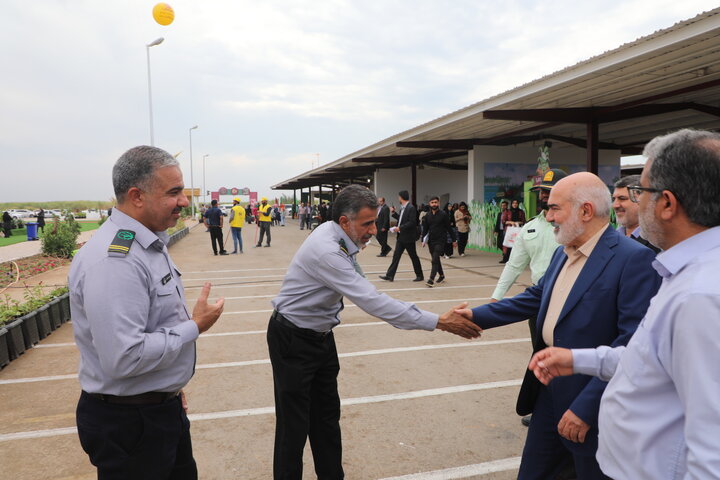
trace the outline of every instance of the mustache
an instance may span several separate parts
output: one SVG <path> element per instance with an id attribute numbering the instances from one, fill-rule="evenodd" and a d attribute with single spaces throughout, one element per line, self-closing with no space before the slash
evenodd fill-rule
<path id="1" fill-rule="evenodd" d="M 557 224 L 557 223 L 553 221 L 554 222 L 550 222 L 552 227 L 556 228 L 560 228 L 560 224 Z"/>
<path id="2" fill-rule="evenodd" d="M 181 211 L 181 209 L 179 208 L 174 208 L 172 212 L 174 214 L 179 214 Z"/>

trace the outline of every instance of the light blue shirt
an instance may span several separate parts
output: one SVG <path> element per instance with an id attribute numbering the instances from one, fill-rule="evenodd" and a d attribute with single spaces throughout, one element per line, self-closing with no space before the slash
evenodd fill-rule
<path id="1" fill-rule="evenodd" d="M 597 459 L 604 474 L 616 479 L 645 479 L 649 480 L 682 479 L 720 479 L 720 301 L 720 226 L 693 236 L 659 255 L 653 265 L 663 279 L 660 289 L 652 300 L 648 311 L 627 347 L 573 350 L 574 373 L 594 375 L 610 381 L 602 397 L 599 416 L 599 444 Z"/>
<path id="2" fill-rule="evenodd" d="M 414 329 L 435 330 L 439 315 L 418 309 L 414 304 L 394 299 L 386 294 L 378 292 L 375 286 L 356 270 L 354 259 L 359 250 L 338 224 L 331 220 L 316 228 L 299 248 L 291 262 L 278 295 L 272 302 L 275 309 L 298 327 L 311 329 L 320 332 L 327 332 L 340 323 L 339 314 L 343 307 L 343 296 L 347 298 L 367 313 L 383 320 L 400 329 Z"/>
<path id="3" fill-rule="evenodd" d="M 505 266 L 495 289 L 491 297 L 497 300 L 501 300 L 512 285 L 529 264 L 530 267 L 532 284 L 537 284 L 544 274 L 548 267 L 553 254 L 559 245 L 556 240 L 553 227 L 545 218 L 544 211 L 523 226 L 512 249 L 509 259 Z"/>
<path id="4" fill-rule="evenodd" d="M 183 388 L 194 373 L 195 357 L 195 339 L 199 336 L 198 328 L 186 309 L 184 291 L 177 268 L 170 258 L 166 246 L 168 237 L 164 232 L 154 233 L 137 221 L 117 209 L 113 209 L 111 216 L 79 251 L 73 260 L 69 275 L 70 300 L 74 335 L 80 354 L 79 378 L 82 389 L 88 392 L 125 396 L 154 391 L 173 392 Z M 127 254 L 107 252 L 119 229 L 134 231 L 135 237 Z"/>

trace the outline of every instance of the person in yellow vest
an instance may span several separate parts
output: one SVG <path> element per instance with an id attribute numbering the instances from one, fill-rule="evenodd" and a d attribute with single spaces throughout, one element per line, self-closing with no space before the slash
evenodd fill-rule
<path id="1" fill-rule="evenodd" d="M 239 249 L 239 253 L 243 253 L 243 244 L 241 234 L 242 228 L 245 222 L 246 211 L 244 207 L 240 205 L 240 198 L 233 198 L 233 206 L 230 212 L 229 222 L 231 229 L 231 235 L 233 239 L 234 249 L 230 254 L 237 254 Z"/>
<path id="2" fill-rule="evenodd" d="M 258 206 L 258 215 L 259 237 L 257 245 L 254 247 L 261 247 L 264 235 L 266 233 L 266 247 L 270 247 L 271 238 L 270 229 L 272 221 L 272 207 L 268 205 L 266 197 L 261 197 L 261 205 Z"/>

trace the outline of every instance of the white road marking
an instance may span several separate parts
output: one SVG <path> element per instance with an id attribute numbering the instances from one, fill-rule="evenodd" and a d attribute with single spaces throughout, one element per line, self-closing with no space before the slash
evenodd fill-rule
<path id="1" fill-rule="evenodd" d="M 426 472 L 423 472 L 393 477 L 387 477 L 379 480 L 446 480 L 468 478 L 473 476 L 518 469 L 520 465 L 521 457 L 511 457 L 503 459 L 497 460 L 482 463 Z"/>
<path id="2" fill-rule="evenodd" d="M 346 406 L 404 400 L 459 393 L 517 386 L 523 383 L 521 379 L 446 387 L 365 397 L 349 398 L 341 400 L 341 405 Z M 257 408 L 194 414 L 187 415 L 191 421 L 201 421 L 271 414 L 275 412 L 274 406 Z M 0 442 L 28 439 L 52 437 L 73 434 L 77 431 L 75 427 L 60 428 L 0 434 Z"/>
<path id="3" fill-rule="evenodd" d="M 471 285 L 463 284 L 465 285 L 451 286 L 442 286 L 434 287 L 434 290 L 451 289 L 455 290 L 460 289 L 471 288 L 494 287 L 497 285 L 493 284 L 479 284 Z M 264 295 L 253 295 L 241 296 L 223 297 L 227 300 L 245 299 L 264 298 L 273 298 L 277 296 L 277 292 L 276 294 Z M 427 286 L 421 287 L 406 288 L 384 289 L 378 289 L 379 292 L 389 292 L 412 291 L 417 291 L 421 290 L 425 291 L 429 290 Z"/>
<path id="4" fill-rule="evenodd" d="M 448 303 L 458 303 L 474 301 L 489 300 L 491 297 L 474 297 L 470 298 L 452 299 L 429 300 L 425 300 L 410 302 L 416 304 Z M 274 310 L 270 309 L 268 310 L 254 310 L 244 311 L 224 312 L 223 315 L 235 315 L 255 313 L 270 313 Z M 346 308 L 357 307 L 357 305 L 350 303 L 344 305 Z"/>
<path id="5" fill-rule="evenodd" d="M 346 358 L 370 355 L 390 354 L 397 353 L 451 348 L 474 347 L 488 346 L 517 343 L 530 342 L 530 338 L 517 338 L 513 339 L 509 339 L 490 341 L 481 341 L 460 343 L 433 345 L 426 345 L 410 347 L 402 347 L 343 353 L 338 354 L 339 358 Z M 37 377 L 31 377 L 0 380 L 0 385 L 18 384 L 73 379 L 77 379 L 77 374 L 71 374 Z M 196 365 L 196 370 L 207 369 L 239 367 L 244 366 L 267 364 L 271 363 L 269 359 L 260 359 L 247 361 L 204 364 Z M 377 322 L 383 324 L 386 322 Z"/>

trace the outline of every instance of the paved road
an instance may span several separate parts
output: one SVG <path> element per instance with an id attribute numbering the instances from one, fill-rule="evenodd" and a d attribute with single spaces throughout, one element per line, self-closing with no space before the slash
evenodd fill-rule
<path id="1" fill-rule="evenodd" d="M 368 315 L 348 302 L 335 336 L 341 357 L 340 393 L 343 400 L 342 421 L 346 476 L 351 479 L 379 479 L 400 478 L 424 480 L 457 478 L 514 479 L 526 431 L 514 412 L 515 399 L 530 350 L 526 323 L 485 332 L 480 341 L 468 341 L 442 332 L 400 331 Z M 290 222 L 286 227 L 274 227 L 272 248 L 251 248 L 254 226 L 244 228 L 245 255 L 212 256 L 208 234 L 199 226 L 170 250 L 182 273 L 191 307 L 204 279 L 214 282 L 213 294 L 226 296 L 226 311 L 217 325 L 198 340 L 197 372 L 186 389 L 190 403 L 195 453 L 203 479 L 271 479 L 272 447 L 274 428 L 272 381 L 265 337 L 271 299 L 278 291 L 290 259 L 306 235 Z M 70 325 L 64 325 L 45 340 L 40 348 L 34 348 L 0 372 L 0 462 L 5 477 L 16 479 L 95 479 L 94 471 L 80 447 L 74 429 L 74 411 L 80 387 L 75 376 L 78 359 Z M 471 251 L 469 256 L 446 261 L 447 283 L 431 290 L 410 280 L 414 277 L 409 261 L 404 259 L 394 283 L 383 282 L 376 277 L 386 269 L 390 259 L 376 258 L 379 248 L 374 244 L 359 254 L 359 263 L 378 288 L 397 298 L 418 302 L 422 308 L 439 313 L 468 298 L 473 305 L 486 302 L 501 270 L 497 256 Z M 305 479 L 315 478 L 310 453 L 307 447 Z M 424 252 L 423 268 L 429 271 L 429 256 Z M 529 283 L 528 273 L 520 279 Z M 511 295 L 522 290 L 515 286 Z"/>

